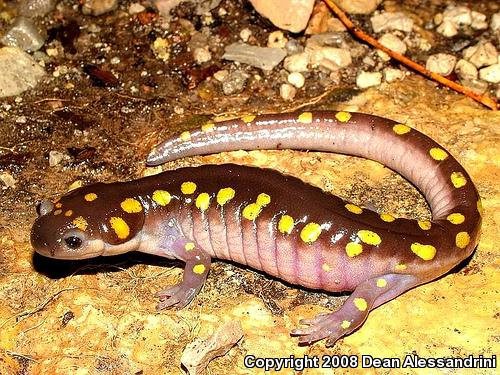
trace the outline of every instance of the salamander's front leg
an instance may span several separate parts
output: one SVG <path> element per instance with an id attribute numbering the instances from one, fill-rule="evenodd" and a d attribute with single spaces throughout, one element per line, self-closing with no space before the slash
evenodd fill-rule
<path id="1" fill-rule="evenodd" d="M 156 296 L 160 298 L 160 302 L 156 307 L 158 311 L 170 307 L 174 307 L 181 309 L 190 303 L 202 287 L 206 279 L 211 263 L 211 258 L 206 252 L 193 242 L 182 240 L 178 240 L 173 245 L 173 251 L 177 259 L 184 261 L 185 265 L 183 279 L 180 283 L 156 293 Z"/>
<path id="2" fill-rule="evenodd" d="M 359 327 L 366 319 L 370 311 L 376 307 L 392 299 L 418 284 L 415 277 L 411 275 L 395 274 L 388 274 L 370 279 L 358 285 L 350 296 L 339 310 L 332 313 L 323 313 L 318 315 L 312 319 L 304 319 L 300 320 L 300 324 L 309 325 L 305 328 L 298 328 L 291 331 L 291 335 L 299 336 L 299 343 L 304 344 L 308 344 L 322 339 L 327 338 L 326 346 L 331 346 L 340 338 L 351 333 Z"/>

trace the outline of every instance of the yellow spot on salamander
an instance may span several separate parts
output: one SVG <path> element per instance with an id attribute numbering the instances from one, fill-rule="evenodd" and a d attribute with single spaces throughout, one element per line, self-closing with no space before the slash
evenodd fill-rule
<path id="1" fill-rule="evenodd" d="M 252 204 L 248 204 L 243 210 L 242 213 L 243 217 L 247 219 L 252 221 L 255 220 L 260 213 L 262 209 L 262 206 L 261 206 L 256 203 L 250 203 Z"/>
<path id="2" fill-rule="evenodd" d="M 387 281 L 385 279 L 381 278 L 377 279 L 376 283 L 377 287 L 382 288 L 383 288 L 387 285 Z"/>
<path id="3" fill-rule="evenodd" d="M 453 213 L 449 215 L 448 214 L 447 219 L 450 223 L 458 225 L 458 224 L 462 224 L 465 220 L 465 216 L 463 214 L 459 213 Z"/>
<path id="4" fill-rule="evenodd" d="M 281 233 L 286 234 L 290 234 L 294 227 L 294 218 L 288 215 L 283 215 L 280 219 L 278 223 L 278 229 Z"/>
<path id="5" fill-rule="evenodd" d="M 53 214 L 54 215 L 56 216 L 61 214 L 62 212 L 62 210 L 60 209 L 58 209 L 54 211 Z"/>
<path id="6" fill-rule="evenodd" d="M 125 200 L 120 203 L 120 205 L 123 210 L 124 211 L 128 213 L 138 213 L 142 211 L 142 207 L 141 203 L 137 200 L 132 198 L 126 198 Z"/>
<path id="7" fill-rule="evenodd" d="M 463 249 L 467 247 L 467 246 L 470 242 L 470 235 L 466 232 L 459 232 L 456 236 L 455 243 L 456 241 L 456 246 L 461 249 Z"/>
<path id="8" fill-rule="evenodd" d="M 206 268 L 203 264 L 198 264 L 193 267 L 193 272 L 200 275 L 204 273 Z"/>
<path id="9" fill-rule="evenodd" d="M 381 219 L 386 222 L 393 222 L 395 219 L 395 217 L 389 214 L 383 213 L 381 213 L 380 216 Z"/>
<path id="10" fill-rule="evenodd" d="M 483 213 L 483 208 L 481 199 L 479 198 L 477 202 L 477 210 L 480 215 L 484 214 Z"/>
<path id="11" fill-rule="evenodd" d="M 185 131 L 181 133 L 179 137 L 182 141 L 186 142 L 191 140 L 191 133 L 189 131 Z"/>
<path id="12" fill-rule="evenodd" d="M 76 218 L 72 221 L 72 222 L 74 226 L 82 231 L 84 231 L 86 230 L 88 226 L 88 222 L 81 216 L 80 216 Z"/>
<path id="13" fill-rule="evenodd" d="M 422 230 L 429 230 L 431 227 L 431 222 L 428 220 L 420 220 L 417 222 L 419 226 Z"/>
<path id="14" fill-rule="evenodd" d="M 62 207 L 62 203 L 59 202 L 55 204 L 55 208 L 61 208 Z"/>
<path id="15" fill-rule="evenodd" d="M 68 192 L 76 189 L 83 186 L 83 182 L 81 180 L 77 180 L 75 181 L 71 184 L 70 185 L 68 188 Z"/>
<path id="16" fill-rule="evenodd" d="M 190 251 L 194 249 L 195 248 L 195 244 L 193 242 L 189 242 L 187 243 L 186 243 L 184 247 L 186 251 Z"/>
<path id="17" fill-rule="evenodd" d="M 356 205 L 349 203 L 348 202 L 345 206 L 346 209 L 352 213 L 357 214 L 361 214 L 363 211 L 363 209 Z"/>
<path id="18" fill-rule="evenodd" d="M 445 160 L 448 156 L 448 153 L 442 149 L 437 147 L 435 148 L 431 148 L 429 151 L 429 153 L 432 158 L 437 161 L 441 161 Z"/>
<path id="19" fill-rule="evenodd" d="M 181 184 L 181 192 L 184 194 L 191 194 L 195 192 L 197 188 L 197 185 L 193 182 L 188 181 Z"/>
<path id="20" fill-rule="evenodd" d="M 122 218 L 118 217 L 111 217 L 109 220 L 111 226 L 115 233 L 119 239 L 126 239 L 130 234 L 130 229 L 127 223 Z"/>
<path id="21" fill-rule="evenodd" d="M 407 269 L 407 268 L 406 264 L 400 264 L 402 263 L 398 264 L 395 266 L 395 270 L 399 271 L 403 271 Z"/>
<path id="22" fill-rule="evenodd" d="M 411 251 L 424 260 L 432 260 L 435 256 L 437 251 L 435 247 L 431 245 L 425 245 L 416 242 L 411 244 Z"/>
<path id="23" fill-rule="evenodd" d="M 246 123 L 250 123 L 257 117 L 254 115 L 247 115 L 242 117 L 241 116 L 241 120 Z"/>
<path id="24" fill-rule="evenodd" d="M 168 191 L 162 190 L 155 190 L 152 195 L 152 198 L 154 202 L 161 206 L 165 206 L 169 204 L 171 200 L 171 195 Z"/>
<path id="25" fill-rule="evenodd" d="M 331 270 L 330 264 L 329 266 L 327 263 L 323 263 L 322 266 L 322 270 L 326 272 L 332 271 Z"/>
<path id="26" fill-rule="evenodd" d="M 335 114 L 336 119 L 341 122 L 346 122 L 350 120 L 352 116 L 351 113 L 343 111 L 340 111 Z"/>
<path id="27" fill-rule="evenodd" d="M 232 188 L 229 187 L 225 188 L 221 188 L 217 194 L 217 203 L 221 206 L 223 206 L 232 199 L 233 199 L 235 195 L 235 190 Z"/>
<path id="28" fill-rule="evenodd" d="M 200 193 L 196 199 L 195 203 L 196 207 L 202 211 L 203 211 L 207 210 L 210 204 L 210 197 L 208 193 Z"/>
<path id="29" fill-rule="evenodd" d="M 312 121 L 312 113 L 310 112 L 302 112 L 298 117 L 298 122 L 305 123 L 311 123 Z"/>
<path id="30" fill-rule="evenodd" d="M 365 299 L 361 298 L 354 298 L 353 303 L 354 301 L 354 304 L 359 311 L 365 311 L 367 308 L 367 303 Z"/>
<path id="31" fill-rule="evenodd" d="M 213 122 L 209 122 L 201 126 L 201 130 L 205 133 L 209 133 L 213 131 L 214 131 L 215 125 Z"/>
<path id="32" fill-rule="evenodd" d="M 452 183 L 455 188 L 460 188 L 466 185 L 467 181 L 464 175 L 460 172 L 452 172 L 451 177 L 450 175 L 451 181 Z"/>
<path id="33" fill-rule="evenodd" d="M 305 225 L 300 234 L 301 239 L 306 243 L 311 243 L 317 240 L 322 230 L 320 225 L 316 223 L 312 222 Z"/>
<path id="34" fill-rule="evenodd" d="M 84 198 L 86 201 L 91 202 L 98 198 L 97 194 L 93 193 L 89 193 L 85 195 Z"/>
<path id="35" fill-rule="evenodd" d="M 341 328 L 346 329 L 347 329 L 351 326 L 351 322 L 350 322 L 346 320 L 344 320 L 341 324 Z"/>
<path id="36" fill-rule="evenodd" d="M 374 245 L 375 246 L 380 244 L 381 240 L 380 236 L 376 233 L 372 231 L 366 230 L 359 230 L 357 234 L 358 238 L 363 242 L 370 245 Z"/>
<path id="37" fill-rule="evenodd" d="M 67 217 L 69 217 L 73 215 L 73 211 L 72 210 L 68 210 L 63 214 Z"/>
<path id="38" fill-rule="evenodd" d="M 363 249 L 362 244 L 353 242 L 349 242 L 345 247 L 347 255 L 350 257 L 354 257 L 362 253 Z"/>
<path id="39" fill-rule="evenodd" d="M 259 194 L 256 200 L 256 203 L 260 206 L 264 207 L 270 203 L 271 202 L 271 198 L 268 194 L 262 193 L 260 194 Z"/>
<path id="40" fill-rule="evenodd" d="M 401 124 L 397 124 L 392 127 L 393 131 L 398 135 L 402 135 L 407 133 L 411 131 L 411 128 L 406 125 Z"/>

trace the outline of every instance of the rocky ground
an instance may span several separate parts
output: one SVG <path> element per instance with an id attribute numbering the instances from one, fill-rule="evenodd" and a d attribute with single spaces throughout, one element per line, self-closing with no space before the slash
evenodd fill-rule
<path id="1" fill-rule="evenodd" d="M 45 0 L 13 2 L 0 1 L 0 205 L 0 325 L 0 374 L 77 373 L 128 374 L 181 373 L 181 358 L 187 344 L 210 335 L 229 320 L 241 322 L 244 338 L 226 354 L 207 366 L 215 374 L 251 372 L 242 365 L 245 355 L 282 357 L 333 354 L 367 355 L 402 358 L 411 353 L 424 357 L 483 355 L 498 353 L 498 251 L 495 239 L 499 221 L 499 115 L 475 102 L 430 82 L 353 37 L 321 1 L 282 1 L 267 10 L 265 1 L 94 1 Z M 181 269 L 168 262 L 139 255 L 81 262 L 53 261 L 34 256 L 28 240 L 36 201 L 65 192 L 69 187 L 100 181 L 128 180 L 158 171 L 144 168 L 144 157 L 157 141 L 209 119 L 299 109 L 351 110 L 375 114 L 406 123 L 426 133 L 447 148 L 468 169 L 482 196 L 485 209 L 482 239 L 474 256 L 452 274 L 412 291 L 374 311 L 362 329 L 328 349 L 322 343 L 300 348 L 288 334 L 301 318 L 339 306 L 345 297 L 302 290 L 231 264 L 216 262 L 200 295 L 186 310 L 155 313 L 153 293 L 181 278 Z M 359 1 L 338 1 L 357 25 L 388 47 L 481 94 L 500 99 L 500 4 L 496 1 Z M 428 210 L 421 196 L 401 178 L 376 163 L 338 155 L 286 151 L 238 152 L 174 161 L 163 168 L 170 169 L 185 165 L 232 162 L 278 169 L 361 205 L 412 218 L 428 217 Z M 494 373 L 486 368 L 475 373 Z M 306 370 L 302 373 L 332 373 Z"/>

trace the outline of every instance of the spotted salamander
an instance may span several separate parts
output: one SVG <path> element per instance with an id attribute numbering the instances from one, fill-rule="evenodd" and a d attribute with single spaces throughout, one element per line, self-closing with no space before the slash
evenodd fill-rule
<path id="1" fill-rule="evenodd" d="M 192 132 L 187 131 L 158 145 L 147 158 L 147 165 L 156 165 L 182 157 L 242 149 L 293 149 L 338 152 L 376 160 L 404 176 L 423 193 L 432 210 L 432 220 L 411 220 L 369 210 L 344 201 L 298 179 L 271 170 L 230 164 L 182 168 L 133 181 L 108 184 L 100 183 L 79 188 L 53 201 L 45 200 L 38 205 L 38 216 L 31 231 L 31 242 L 37 252 L 49 258 L 78 259 L 119 254 L 135 250 L 186 262 L 181 283 L 157 293 L 160 300 L 157 309 L 186 306 L 200 290 L 208 274 L 212 258 L 226 259 L 260 270 L 290 283 L 327 291 L 354 291 L 339 310 L 300 321 L 304 326 L 291 332 L 302 343 L 309 343 L 326 338 L 328 346 L 361 326 L 371 310 L 414 287 L 443 275 L 472 253 L 477 243 L 481 224 L 481 202 L 473 183 L 464 168 L 442 147 L 428 137 L 406 125 L 375 116 L 342 112 L 308 112 L 249 116 L 220 122 L 209 122 Z"/>

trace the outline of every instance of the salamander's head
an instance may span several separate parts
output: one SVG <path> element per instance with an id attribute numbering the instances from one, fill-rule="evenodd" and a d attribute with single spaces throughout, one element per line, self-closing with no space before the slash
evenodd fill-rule
<path id="1" fill-rule="evenodd" d="M 38 217 L 33 225 L 31 232 L 31 243 L 36 252 L 47 257 L 62 259 L 81 259 L 90 258 L 102 255 L 112 255 L 134 250 L 138 245 L 140 234 L 144 221 L 144 208 L 140 201 L 132 197 L 128 197 L 121 199 L 117 198 L 116 190 L 105 184 L 95 184 L 77 189 L 66 195 L 53 201 L 44 200 L 37 205 L 37 211 Z"/>

